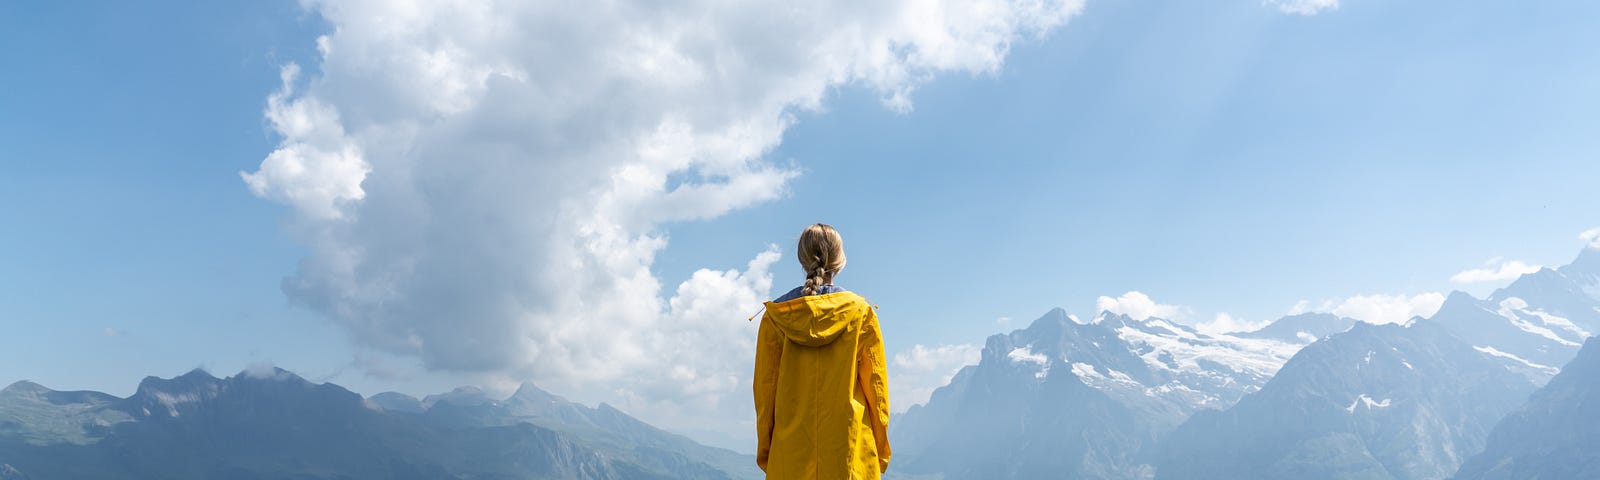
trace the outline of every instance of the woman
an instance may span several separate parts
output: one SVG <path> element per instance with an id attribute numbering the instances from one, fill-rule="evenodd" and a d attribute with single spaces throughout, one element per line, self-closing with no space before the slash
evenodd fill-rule
<path id="1" fill-rule="evenodd" d="M 758 442 L 757 463 L 771 479 L 854 479 L 879 478 L 890 462 L 891 451 L 887 437 L 889 411 L 885 357 L 875 308 L 859 295 L 833 285 L 833 279 L 847 263 L 839 233 L 827 224 L 814 224 L 805 229 L 799 238 L 798 257 L 807 277 L 803 285 L 765 305 L 767 310 L 760 323 L 753 385 L 757 419 Z"/>

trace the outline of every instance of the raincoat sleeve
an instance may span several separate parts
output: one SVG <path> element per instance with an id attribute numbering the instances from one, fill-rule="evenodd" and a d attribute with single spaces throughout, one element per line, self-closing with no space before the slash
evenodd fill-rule
<path id="1" fill-rule="evenodd" d="M 753 378 L 754 401 L 757 417 L 758 448 L 756 461 L 761 470 L 766 471 L 771 445 L 775 419 L 774 414 L 775 400 L 778 382 L 779 363 L 783 348 L 784 336 L 773 326 L 770 316 L 764 316 L 759 327 L 755 366 Z"/>
<path id="2" fill-rule="evenodd" d="M 869 307 L 860 342 L 860 357 L 858 361 L 858 377 L 868 400 L 869 418 L 875 439 L 880 473 L 886 472 L 892 453 L 887 433 L 890 411 L 886 362 L 879 323 L 874 310 Z"/>

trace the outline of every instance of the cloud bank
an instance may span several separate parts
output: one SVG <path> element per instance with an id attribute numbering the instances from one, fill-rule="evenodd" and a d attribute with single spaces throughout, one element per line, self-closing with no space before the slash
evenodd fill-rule
<path id="1" fill-rule="evenodd" d="M 1450 278 L 1451 282 L 1464 284 L 1500 281 L 1515 279 L 1525 274 L 1537 272 L 1542 266 L 1529 264 L 1515 260 L 1507 261 L 1500 257 L 1495 257 L 1485 262 L 1485 268 L 1470 269 L 1459 272 Z"/>
<path id="2" fill-rule="evenodd" d="M 1319 306 L 1307 301 L 1298 302 L 1288 313 L 1292 315 L 1309 312 L 1324 312 L 1355 319 L 1374 324 L 1405 323 L 1413 317 L 1429 317 L 1438 311 L 1446 298 L 1442 293 L 1428 292 L 1410 296 L 1381 294 L 1352 296 L 1341 300 L 1324 300 Z"/>
<path id="3" fill-rule="evenodd" d="M 461 2 L 308 0 L 303 6 L 331 23 L 333 32 L 318 39 L 319 65 L 283 67 L 281 89 L 268 97 L 265 118 L 282 142 L 242 179 L 254 195 L 291 207 L 287 230 L 309 249 L 296 272 L 282 284 L 290 300 L 326 315 L 362 349 L 419 360 L 423 368 L 553 384 L 579 399 L 624 399 L 622 407 L 669 428 L 693 425 L 733 431 L 725 413 L 743 408 L 755 325 L 742 321 L 771 292 L 770 266 L 782 256 L 776 248 L 752 248 L 753 259 L 739 269 L 701 269 L 669 291 L 650 269 L 672 222 L 706 220 L 781 197 L 800 169 L 767 157 L 801 110 L 817 110 L 832 89 L 851 87 L 876 91 L 887 108 L 909 112 L 915 89 L 942 72 L 996 73 L 1014 42 L 1043 36 L 1083 8 L 1078 0 L 1001 0 L 761 3 L 715 2 Z"/>
<path id="4" fill-rule="evenodd" d="M 1596 227 L 1580 233 L 1579 238 L 1587 243 L 1589 248 L 1600 249 L 1600 227 Z"/>
<path id="5" fill-rule="evenodd" d="M 1260 321 L 1251 321 L 1234 316 L 1226 312 L 1218 312 L 1212 321 L 1196 324 L 1195 329 L 1200 332 L 1212 335 L 1255 331 L 1272 322 L 1270 320 Z"/>
<path id="6" fill-rule="evenodd" d="M 941 345 L 930 347 L 918 344 L 907 351 L 895 354 L 891 362 L 891 406 L 894 413 L 903 412 L 912 405 L 926 403 L 934 390 L 947 384 L 962 367 L 980 363 L 983 345 L 969 344 Z"/>
<path id="7" fill-rule="evenodd" d="M 1148 296 L 1138 291 L 1130 291 L 1118 297 L 1099 296 L 1096 301 L 1096 311 L 1127 315 L 1134 320 L 1143 320 L 1154 317 L 1172 320 L 1182 320 L 1188 317 L 1191 311 L 1187 306 L 1158 304 Z"/>

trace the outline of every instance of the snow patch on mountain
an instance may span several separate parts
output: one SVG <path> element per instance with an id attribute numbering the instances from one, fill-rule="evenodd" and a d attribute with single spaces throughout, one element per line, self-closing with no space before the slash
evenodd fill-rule
<path id="1" fill-rule="evenodd" d="M 1518 363 L 1553 375 L 1559 372 L 1559 368 L 1539 364 L 1524 359 L 1515 355 L 1498 350 L 1492 347 L 1480 346 L 1473 346 L 1474 349 L 1485 354 L 1496 357 L 1510 360 Z"/>
<path id="2" fill-rule="evenodd" d="M 1387 398 L 1380 401 L 1372 398 L 1366 394 L 1360 394 L 1345 410 L 1349 413 L 1353 414 L 1357 407 L 1364 404 L 1368 410 L 1376 408 L 1386 408 L 1390 406 L 1391 400 Z"/>
<path id="3" fill-rule="evenodd" d="M 1239 338 L 1227 335 L 1212 336 L 1178 328 L 1164 321 L 1154 320 L 1146 324 L 1166 332 L 1157 332 L 1132 326 L 1123 326 L 1116 329 L 1119 338 L 1128 343 L 1154 369 L 1206 375 L 1218 373 L 1201 365 L 1203 361 L 1225 366 L 1234 371 L 1269 379 L 1301 346 L 1272 340 Z"/>
<path id="4" fill-rule="evenodd" d="M 1044 367 L 1048 361 L 1045 355 L 1031 352 L 1030 347 L 1016 347 L 1007 354 L 1008 358 L 1014 363 L 1029 363 Z"/>
<path id="5" fill-rule="evenodd" d="M 1524 316 L 1536 318 L 1547 325 L 1553 321 L 1562 328 L 1571 327 L 1572 331 L 1579 334 L 1580 338 L 1588 336 L 1585 331 L 1563 318 L 1547 314 L 1541 311 L 1529 311 L 1527 302 L 1517 297 L 1510 297 L 1500 301 L 1496 313 L 1509 321 L 1519 329 L 1551 340 L 1564 346 L 1579 347 L 1580 344 L 1562 337 L 1546 326 L 1535 325 Z"/>
<path id="6" fill-rule="evenodd" d="M 1114 383 L 1117 388 L 1131 387 L 1144 389 L 1143 385 L 1126 374 L 1117 370 L 1106 368 L 1106 373 L 1102 374 L 1096 366 L 1081 362 L 1070 362 L 1072 372 L 1087 385 L 1101 389 L 1112 388 Z"/>
<path id="7" fill-rule="evenodd" d="M 1007 357 L 1015 364 L 1030 364 L 1040 369 L 1033 375 L 1037 379 L 1043 379 L 1047 377 L 1049 372 L 1049 360 L 1043 353 L 1035 353 L 1031 351 L 1030 347 L 1025 346 L 1015 348 L 1008 353 Z"/>

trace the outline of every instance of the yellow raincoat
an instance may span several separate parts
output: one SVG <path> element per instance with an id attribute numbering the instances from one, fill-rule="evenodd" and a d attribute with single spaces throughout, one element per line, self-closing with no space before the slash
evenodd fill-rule
<path id="1" fill-rule="evenodd" d="M 757 419 L 758 442 L 757 463 L 771 479 L 877 479 L 887 467 L 892 452 L 886 435 L 889 416 L 886 365 L 879 324 L 873 308 L 863 297 L 847 291 L 802 297 L 779 303 L 769 302 L 759 328 L 753 387 Z"/>

